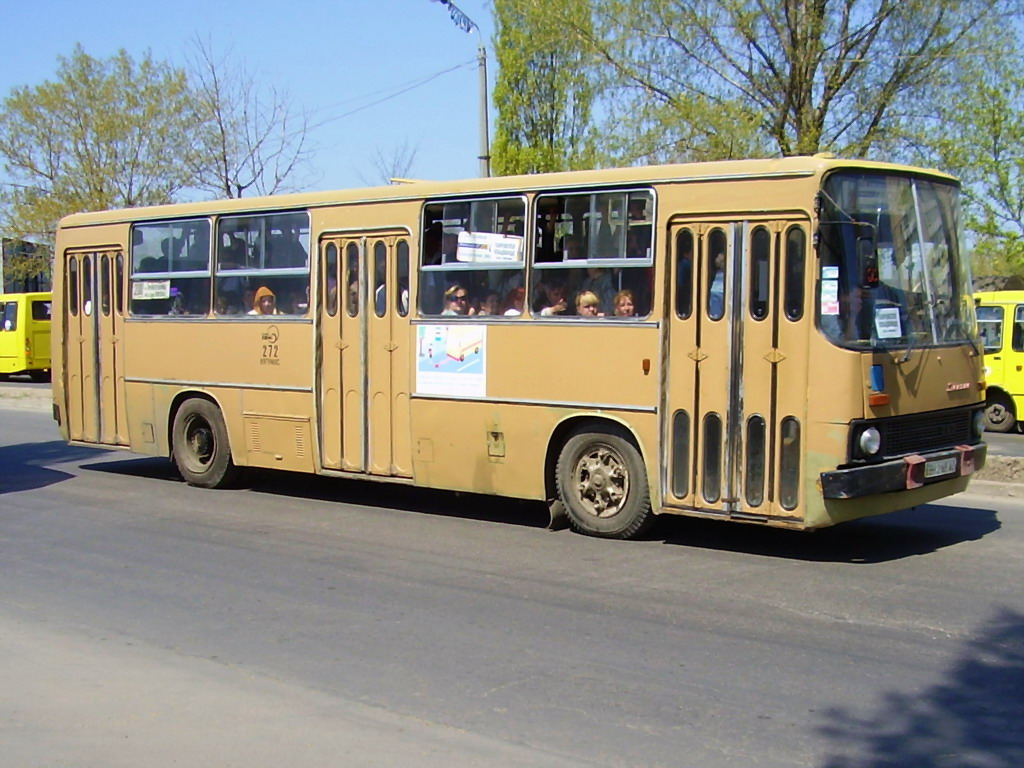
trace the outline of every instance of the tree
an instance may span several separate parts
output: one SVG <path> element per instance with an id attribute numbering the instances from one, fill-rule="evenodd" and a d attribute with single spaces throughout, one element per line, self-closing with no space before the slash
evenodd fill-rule
<path id="1" fill-rule="evenodd" d="M 1024 99 L 1024 56 L 1017 45 L 1013 27 L 992 30 L 985 50 L 961 60 L 942 84 L 943 94 L 956 94 L 955 98 L 938 96 L 931 101 L 932 109 L 918 121 L 919 130 L 911 136 L 916 162 L 937 166 L 960 177 L 963 182 L 966 226 L 972 236 L 975 274 L 1004 275 L 1024 275 Z"/>
<path id="2" fill-rule="evenodd" d="M 1017 12 L 1016 0 L 698 0 L 593 0 L 596 23 L 591 31 L 586 24 L 569 23 L 573 34 L 608 65 L 620 101 L 608 107 L 620 114 L 639 100 L 647 102 L 646 124 L 659 127 L 678 155 L 732 155 L 735 151 L 787 155 L 832 151 L 862 158 L 897 145 L 919 95 L 929 92 L 930 81 L 962 53 L 986 42 L 983 28 L 988 20 L 1004 21 Z M 638 95 L 640 99 L 621 99 L 622 93 Z"/>
<path id="3" fill-rule="evenodd" d="M 4 230 L 18 237 L 27 237 L 51 245 L 58 219 L 73 212 L 166 203 L 189 183 L 188 170 L 180 160 L 191 155 L 192 102 L 185 74 L 146 55 L 137 63 L 123 50 L 107 60 L 94 59 L 78 46 L 69 59 L 61 58 L 56 79 L 34 87 L 15 88 L 0 106 L 0 158 L 8 180 L 0 191 L 0 199 L 4 204 Z"/>
<path id="4" fill-rule="evenodd" d="M 211 43 L 197 39 L 193 43 L 190 77 L 196 96 L 197 152 L 191 155 L 190 169 L 195 188 L 223 197 L 238 198 L 249 192 L 265 195 L 292 190 L 291 178 L 304 167 L 311 153 L 307 138 L 309 123 L 305 114 L 295 108 L 288 93 L 268 83 L 262 83 L 243 66 L 231 64 L 227 56 L 216 57 Z"/>
<path id="5" fill-rule="evenodd" d="M 594 161 L 588 152 L 586 139 L 591 120 L 592 87 L 589 79 L 590 69 L 578 38 L 564 35 L 564 25 L 571 22 L 581 34 L 589 32 L 590 2 L 583 0 L 546 0 L 542 2 L 524 2 L 520 0 L 494 0 L 496 28 L 495 48 L 499 69 L 494 94 L 498 115 L 491 162 L 497 175 L 565 170 L 589 166 Z"/>
<path id="6" fill-rule="evenodd" d="M 360 173 L 360 177 L 366 185 L 402 183 L 393 180 L 407 178 L 414 163 L 419 148 L 418 144 L 412 147 L 406 139 L 400 146 L 396 146 L 389 153 L 377 147 L 372 151 L 369 160 L 375 172 L 375 177 L 368 177 Z"/>

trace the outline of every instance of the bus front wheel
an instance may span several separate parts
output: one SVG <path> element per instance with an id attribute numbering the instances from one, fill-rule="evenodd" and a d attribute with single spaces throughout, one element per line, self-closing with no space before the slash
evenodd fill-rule
<path id="1" fill-rule="evenodd" d="M 221 488 L 229 485 L 237 474 L 237 468 L 232 460 L 226 427 L 219 409 L 215 404 L 205 399 L 194 398 L 183 402 L 175 417 L 172 430 L 173 440 L 172 449 L 173 457 L 179 471 L 189 485 L 207 488 Z"/>
<path id="2" fill-rule="evenodd" d="M 985 411 L 986 427 L 989 431 L 1004 433 L 1009 432 L 1014 428 L 1016 421 L 1013 404 L 1008 396 L 999 392 L 991 392 L 988 397 Z"/>
<path id="3" fill-rule="evenodd" d="M 652 511 L 644 462 L 625 429 L 610 426 L 603 432 L 578 431 L 566 441 L 557 460 L 556 479 L 559 496 L 565 508 L 572 526 L 578 532 L 599 537 L 625 539 L 635 538 L 648 529 L 654 518 Z"/>

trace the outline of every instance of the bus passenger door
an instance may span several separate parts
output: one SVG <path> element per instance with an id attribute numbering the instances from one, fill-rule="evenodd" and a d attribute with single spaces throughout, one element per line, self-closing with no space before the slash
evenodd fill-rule
<path id="1" fill-rule="evenodd" d="M 65 387 L 68 399 L 68 418 L 70 439 L 79 441 L 99 442 L 99 404 L 97 345 L 98 332 L 94 302 L 95 288 L 95 253 L 68 253 L 65 257 L 66 308 L 62 320 L 65 324 Z"/>
<path id="2" fill-rule="evenodd" d="M 406 234 L 386 232 L 331 237 L 320 244 L 322 353 L 319 375 L 319 422 L 322 460 L 324 468 L 384 475 L 411 476 L 411 451 L 409 447 L 408 338 L 408 241 Z"/>
<path id="3" fill-rule="evenodd" d="M 728 469 L 724 450 L 727 440 L 730 412 L 731 308 L 733 296 L 728 281 L 733 271 L 734 225 L 730 222 L 692 222 L 670 229 L 672 267 L 666 369 L 666 383 L 663 433 L 667 452 L 662 496 L 665 506 L 726 512 L 732 499 L 727 481 Z"/>
<path id="4" fill-rule="evenodd" d="M 702 221 L 677 223 L 670 229 L 671 281 L 663 420 L 665 455 L 662 495 L 665 506 L 699 510 L 736 519 L 765 520 L 775 517 L 796 517 L 799 498 L 799 432 L 806 408 L 806 340 L 808 319 L 802 309 L 805 290 L 802 258 L 786 275 L 786 250 L 806 249 L 806 225 L 781 221 Z M 798 296 L 799 308 L 790 295 Z"/>
<path id="5" fill-rule="evenodd" d="M 68 401 L 69 434 L 73 440 L 114 445 L 128 445 L 124 391 L 122 328 L 124 304 L 124 260 L 122 251 L 110 252 L 68 253 L 65 257 L 65 310 L 60 321 L 65 323 L 65 382 Z"/>
<path id="6" fill-rule="evenodd" d="M 364 377 L 364 355 L 361 327 L 365 310 L 365 283 L 362 272 L 364 241 L 357 236 L 344 236 L 322 241 L 320 247 L 321 293 L 321 357 L 319 375 L 319 424 L 322 463 L 325 468 L 358 472 L 363 471 Z"/>
<path id="7" fill-rule="evenodd" d="M 122 251 L 99 253 L 95 255 L 96 282 L 94 294 L 96 298 L 96 356 L 99 362 L 98 381 L 99 386 L 100 442 L 105 444 L 128 445 L 127 420 L 124 398 L 123 346 L 124 292 L 124 257 Z"/>

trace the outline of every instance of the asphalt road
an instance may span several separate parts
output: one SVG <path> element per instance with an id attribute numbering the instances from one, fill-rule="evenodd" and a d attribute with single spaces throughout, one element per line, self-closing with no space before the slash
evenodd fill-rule
<path id="1" fill-rule="evenodd" d="M 176 479 L 165 461 L 67 446 L 59 440 L 48 413 L 6 409 L 0 413 L 0 760 L 4 768 L 28 766 L 543 766 L 820 766 L 827 768 L 1024 765 L 1024 500 L 967 493 L 943 503 L 806 535 L 696 520 L 670 520 L 647 542 L 611 542 L 545 530 L 542 508 L 506 501 L 274 473 L 258 475 L 251 487 L 220 492 L 191 489 Z"/>

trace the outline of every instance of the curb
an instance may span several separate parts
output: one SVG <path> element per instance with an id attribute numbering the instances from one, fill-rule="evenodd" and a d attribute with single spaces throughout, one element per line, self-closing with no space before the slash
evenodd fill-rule
<path id="1" fill-rule="evenodd" d="M 46 412 L 50 411 L 52 406 L 52 390 L 45 388 L 19 387 L 0 387 L 0 408 L 7 408 L 23 410 L 34 410 Z"/>

